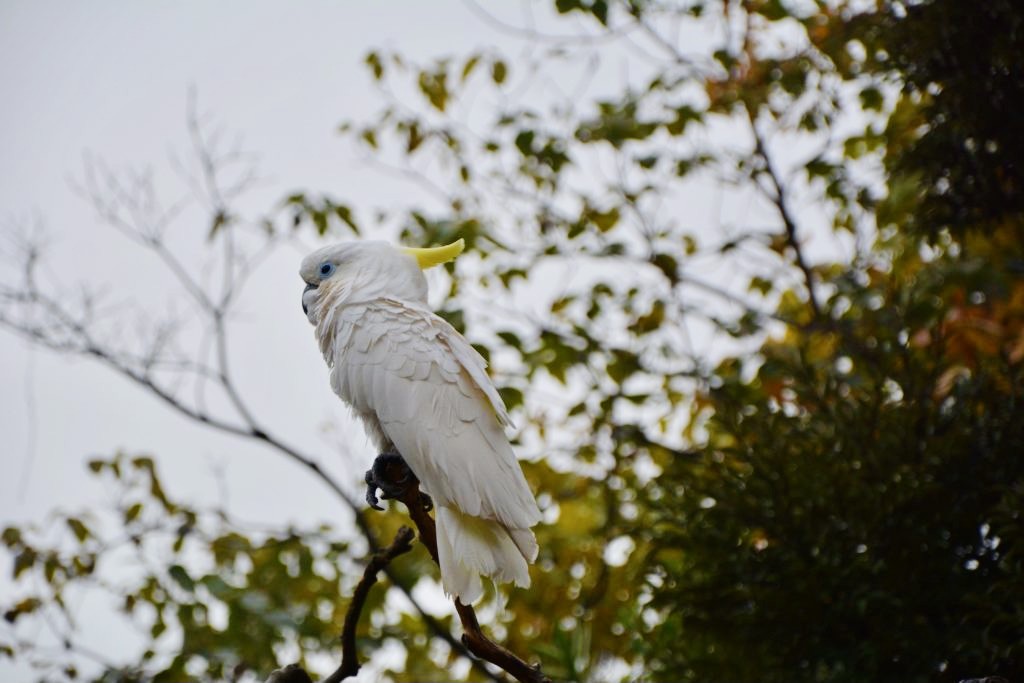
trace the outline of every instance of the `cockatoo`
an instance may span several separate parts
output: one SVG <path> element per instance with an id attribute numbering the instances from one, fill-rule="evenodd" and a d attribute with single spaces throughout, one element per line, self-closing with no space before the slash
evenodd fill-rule
<path id="1" fill-rule="evenodd" d="M 303 259 L 299 272 L 306 285 L 301 301 L 330 371 L 330 386 L 360 419 L 379 453 L 399 453 L 435 504 L 438 553 L 442 584 L 446 593 L 469 605 L 482 596 L 482 575 L 498 583 L 511 582 L 521 587 L 530 587 L 529 564 L 537 558 L 538 544 L 531 528 L 541 520 L 541 513 L 503 429 L 512 425 L 505 407 L 486 371 L 486 362 L 452 326 L 428 309 L 425 269 L 454 259 L 465 247 L 462 239 L 450 245 L 428 249 L 397 248 L 380 241 L 352 242 L 321 248 Z"/>

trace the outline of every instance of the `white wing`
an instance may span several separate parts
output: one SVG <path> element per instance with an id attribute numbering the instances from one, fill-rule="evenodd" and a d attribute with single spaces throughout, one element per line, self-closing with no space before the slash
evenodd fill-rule
<path id="1" fill-rule="evenodd" d="M 383 298 L 364 304 L 348 305 L 341 309 L 334 330 L 332 388 L 359 413 L 375 416 L 384 435 L 391 441 L 438 505 L 453 506 L 467 515 L 498 521 L 530 560 L 537 554 L 531 534 L 515 533 L 535 525 L 542 516 L 502 428 L 511 424 L 502 400 L 487 375 L 485 361 L 452 326 L 419 304 Z"/>

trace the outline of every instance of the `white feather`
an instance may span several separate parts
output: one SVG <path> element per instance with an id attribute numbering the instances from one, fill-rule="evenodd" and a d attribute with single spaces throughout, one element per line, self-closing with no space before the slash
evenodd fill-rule
<path id="1" fill-rule="evenodd" d="M 472 603 L 481 597 L 483 589 L 481 575 L 487 576 L 498 583 L 512 582 L 519 587 L 526 588 L 530 587 L 530 576 L 526 558 L 510 537 L 506 529 L 496 522 L 471 516 L 450 507 L 437 508 L 437 528 L 438 552 L 443 586 L 446 593 L 459 597 L 465 603 Z"/>
<path id="2" fill-rule="evenodd" d="M 537 544 L 531 529 L 542 517 L 502 427 L 512 425 L 502 401 L 486 372 L 486 362 L 456 330 L 421 303 L 383 297 L 353 305 L 337 305 L 342 314 L 332 316 L 330 326 L 317 325 L 322 347 L 332 369 L 331 386 L 345 402 L 354 407 L 381 451 L 394 447 L 402 455 L 436 505 L 438 545 L 442 582 L 447 592 L 470 604 L 482 594 L 481 576 L 526 587 L 530 582 L 527 565 L 537 557 Z"/>

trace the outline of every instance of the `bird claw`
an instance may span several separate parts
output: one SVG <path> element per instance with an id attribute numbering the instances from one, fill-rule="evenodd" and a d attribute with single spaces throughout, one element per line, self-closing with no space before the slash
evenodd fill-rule
<path id="1" fill-rule="evenodd" d="M 389 452 L 378 455 L 371 468 L 365 474 L 364 478 L 367 485 L 366 500 L 370 507 L 376 510 L 385 510 L 379 503 L 377 489 L 381 492 L 380 498 L 385 500 L 400 498 L 405 492 L 409 484 L 417 480 L 399 453 Z"/>
<path id="2" fill-rule="evenodd" d="M 364 479 L 367 485 L 367 489 L 365 499 L 369 506 L 374 510 L 383 511 L 385 508 L 379 505 L 379 500 L 376 494 L 377 488 L 376 482 L 372 469 L 366 471 Z"/>

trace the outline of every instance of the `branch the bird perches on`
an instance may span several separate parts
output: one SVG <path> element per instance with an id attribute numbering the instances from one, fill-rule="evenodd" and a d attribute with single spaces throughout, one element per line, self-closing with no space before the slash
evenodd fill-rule
<path id="1" fill-rule="evenodd" d="M 366 480 L 388 492 L 386 497 L 396 499 L 404 503 L 424 545 L 435 562 L 439 565 L 435 522 L 428 512 L 432 507 L 430 498 L 420 491 L 418 481 L 401 458 L 390 453 L 378 457 Z M 343 647 L 342 664 L 321 683 L 340 683 L 349 677 L 356 675 L 361 667 L 355 647 L 355 630 L 369 590 L 377 580 L 377 574 L 396 557 L 410 550 L 413 537 L 412 530 L 402 526 L 391 544 L 373 555 L 355 591 L 346 615 L 341 639 Z M 472 654 L 500 668 L 521 683 L 552 683 L 551 679 L 543 674 L 538 666 L 532 666 L 507 649 L 491 640 L 482 630 L 473 607 L 455 599 L 454 604 L 464 630 L 462 641 Z M 311 679 L 301 667 L 293 664 L 272 673 L 266 683 L 310 683 Z"/>
<path id="2" fill-rule="evenodd" d="M 499 667 L 522 683 L 552 683 L 550 679 L 541 672 L 539 666 L 532 666 L 507 649 L 491 640 L 482 630 L 473 607 L 455 599 L 454 604 L 464 630 L 462 641 L 474 655 Z M 424 544 L 434 561 L 439 564 L 435 523 L 429 512 L 432 506 L 429 497 L 420 491 L 418 480 L 400 459 L 389 459 L 384 467 L 378 467 L 376 462 L 372 472 L 400 491 L 396 497 L 407 507 L 410 517 L 417 528 L 420 541 Z"/>

